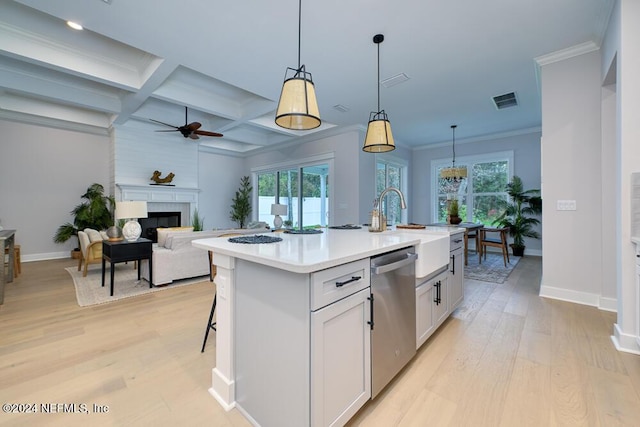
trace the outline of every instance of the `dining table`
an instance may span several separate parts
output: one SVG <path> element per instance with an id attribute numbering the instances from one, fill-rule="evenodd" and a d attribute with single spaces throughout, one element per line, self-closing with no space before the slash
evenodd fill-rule
<path id="1" fill-rule="evenodd" d="M 437 223 L 427 224 L 427 226 L 434 227 L 462 228 L 464 229 L 464 253 L 465 265 L 468 265 L 468 259 L 469 237 L 472 236 L 475 238 L 475 248 L 477 252 L 479 245 L 479 234 L 478 230 L 484 227 L 484 224 L 480 223 L 466 222 L 462 222 L 458 224 L 441 223 Z"/>

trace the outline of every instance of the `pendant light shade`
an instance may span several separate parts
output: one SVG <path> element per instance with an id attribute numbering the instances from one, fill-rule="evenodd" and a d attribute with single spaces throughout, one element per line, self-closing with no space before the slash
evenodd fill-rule
<path id="1" fill-rule="evenodd" d="M 291 68 L 287 68 L 275 119 L 276 124 L 284 128 L 296 130 L 306 130 L 320 127 L 321 121 L 315 91 L 315 89 L 311 74 L 305 71 L 304 64 L 298 71 Z M 288 76 L 289 72 L 293 72 L 293 76 Z"/>
<path id="2" fill-rule="evenodd" d="M 391 126 L 385 111 L 381 111 L 376 113 L 372 112 L 370 115 L 370 119 L 368 124 L 363 151 L 367 152 L 378 153 L 391 151 L 395 149 L 394 141 L 391 130 Z"/>
<path id="3" fill-rule="evenodd" d="M 371 112 L 364 143 L 363 150 L 364 152 L 378 153 L 391 151 L 395 149 L 394 141 L 391 130 L 391 126 L 385 111 L 380 109 L 380 45 L 384 40 L 383 34 L 378 34 L 373 37 L 373 41 L 378 47 L 378 71 L 377 82 L 378 104 L 378 112 Z"/>
<path id="4" fill-rule="evenodd" d="M 310 73 L 306 71 L 305 65 L 300 65 L 301 23 L 301 0 L 299 0 L 298 65 L 297 69 L 287 68 L 285 72 L 285 77 L 276 113 L 275 123 L 279 126 L 287 129 L 296 130 L 307 130 L 316 128 L 321 125 L 321 121 L 316 97 L 314 84 Z"/>

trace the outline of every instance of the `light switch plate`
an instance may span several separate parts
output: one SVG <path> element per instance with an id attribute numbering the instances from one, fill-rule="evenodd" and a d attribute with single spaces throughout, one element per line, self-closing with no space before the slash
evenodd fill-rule
<path id="1" fill-rule="evenodd" d="M 557 210 L 560 211 L 574 211 L 577 209 L 576 204 L 576 200 L 557 200 Z"/>

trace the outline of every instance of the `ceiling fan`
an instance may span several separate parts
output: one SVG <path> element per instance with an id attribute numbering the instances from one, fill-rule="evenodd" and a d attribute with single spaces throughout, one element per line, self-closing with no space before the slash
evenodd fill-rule
<path id="1" fill-rule="evenodd" d="M 199 139 L 199 135 L 215 137 L 221 137 L 224 135 L 219 133 L 198 129 L 202 126 L 201 123 L 197 122 L 188 123 L 188 109 L 185 105 L 185 124 L 182 126 L 176 126 L 165 123 L 153 119 L 149 119 L 156 123 L 175 128 L 171 130 L 156 130 L 156 132 L 169 132 L 178 131 L 185 137 L 183 138 Z"/>

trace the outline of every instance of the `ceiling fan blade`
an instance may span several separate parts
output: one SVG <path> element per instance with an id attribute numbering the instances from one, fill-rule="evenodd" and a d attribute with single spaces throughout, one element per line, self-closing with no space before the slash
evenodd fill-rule
<path id="1" fill-rule="evenodd" d="M 197 122 L 193 122 L 184 127 L 187 127 L 185 128 L 191 131 L 194 131 L 198 129 L 202 126 L 201 123 Z"/>
<path id="2" fill-rule="evenodd" d="M 202 130 L 197 130 L 193 132 L 199 135 L 217 137 L 221 137 L 224 135 L 219 133 Z"/>
<path id="3" fill-rule="evenodd" d="M 148 119 L 151 121 L 157 123 L 174 128 L 174 129 L 178 129 L 178 127 L 173 125 L 172 125 L 162 122 L 152 119 Z"/>
<path id="4" fill-rule="evenodd" d="M 198 135 L 194 132 L 190 134 L 189 137 L 190 138 L 195 140 L 199 139 Z"/>

